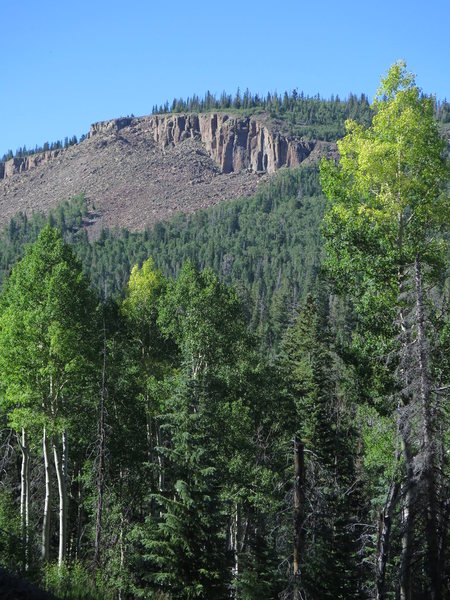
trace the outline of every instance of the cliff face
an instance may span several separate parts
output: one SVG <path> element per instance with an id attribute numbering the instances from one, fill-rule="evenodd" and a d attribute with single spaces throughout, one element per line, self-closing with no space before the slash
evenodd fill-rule
<path id="1" fill-rule="evenodd" d="M 289 139 L 271 130 L 255 117 L 235 117 L 220 113 L 192 114 L 167 115 L 146 117 L 140 120 L 155 142 L 163 148 L 179 144 L 189 138 L 197 139 L 203 143 L 207 152 L 219 167 L 222 173 L 228 173 L 242 171 L 262 172 L 273 173 L 282 166 L 297 167 L 310 153 L 314 147 L 314 142 L 296 138 Z M 92 125 L 89 135 L 91 137 L 99 133 L 118 131 L 124 127 L 132 125 L 133 119 L 120 119 Z"/>
<path id="2" fill-rule="evenodd" d="M 29 214 L 37 211 L 46 212 L 61 201 L 83 192 L 98 216 L 89 229 L 95 236 L 102 227 L 126 227 L 131 230 L 142 229 L 180 212 L 189 213 L 221 202 L 255 194 L 260 183 L 282 166 L 295 167 L 305 159 L 309 162 L 317 160 L 323 152 L 330 151 L 319 141 L 310 141 L 299 138 L 288 138 L 280 134 L 264 115 L 244 117 L 219 113 L 162 115 L 137 118 L 123 118 L 93 124 L 86 139 L 65 149 L 45 152 L 0 163 L 0 227 L 19 211 Z"/>
<path id="3" fill-rule="evenodd" d="M 0 161 L 0 179 L 6 179 L 18 173 L 21 173 L 29 170 L 41 164 L 47 163 L 61 154 L 64 151 L 61 149 L 34 154 L 26 157 L 12 158 L 4 163 Z"/>
<path id="4" fill-rule="evenodd" d="M 311 152 L 315 148 L 315 143 L 301 138 L 287 138 L 271 130 L 255 117 L 239 117 L 218 113 L 193 114 L 166 115 L 137 118 L 123 118 L 92 124 L 88 138 L 100 135 L 113 135 L 125 128 L 136 127 L 147 132 L 162 149 L 182 143 L 186 139 L 192 138 L 201 142 L 210 156 L 216 163 L 222 173 L 227 173 L 243 171 L 273 173 L 282 166 L 297 167 Z M 4 163 L 0 163 L 0 179 L 5 179 L 44 164 L 59 156 L 65 150 L 56 150 L 35 154 L 22 158 L 14 158 Z"/>

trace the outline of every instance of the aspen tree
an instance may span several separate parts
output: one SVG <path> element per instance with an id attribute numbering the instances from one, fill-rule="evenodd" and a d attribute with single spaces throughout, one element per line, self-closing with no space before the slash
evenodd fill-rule
<path id="1" fill-rule="evenodd" d="M 65 558 L 67 536 L 69 427 L 77 412 L 77 402 L 82 396 L 96 347 L 91 334 L 95 329 L 95 301 L 79 262 L 58 231 L 46 225 L 34 246 L 28 248 L 25 256 L 14 269 L 2 296 L 2 311 L 0 317 L 0 366 L 3 374 L 1 382 L 11 425 L 17 429 L 29 427 L 43 432 L 43 445 L 45 485 L 42 538 L 42 558 L 49 560 L 50 544 L 51 491 L 50 454 L 52 449 L 58 486 L 59 508 L 58 514 L 59 530 L 58 564 L 62 564 Z M 27 483 L 22 493 L 25 499 L 29 496 Z M 24 516 L 29 511 L 24 506 Z"/>
<path id="2" fill-rule="evenodd" d="M 336 165 L 330 160 L 321 163 L 321 182 L 331 204 L 325 219 L 324 233 L 327 240 L 328 267 L 341 289 L 351 293 L 356 310 L 366 329 L 364 336 L 367 344 L 377 343 L 378 357 L 383 351 L 390 360 L 389 370 L 396 384 L 398 402 L 391 403 L 393 419 L 398 403 L 405 472 L 403 487 L 403 549 L 400 568 L 400 598 L 410 599 L 412 587 L 424 586 L 432 600 L 442 599 L 442 582 L 439 567 L 442 530 L 440 525 L 439 504 L 444 490 L 437 485 L 436 472 L 441 468 L 436 462 L 436 426 L 440 408 L 432 379 L 432 349 L 429 314 L 431 299 L 430 289 L 443 278 L 445 249 L 442 233 L 448 226 L 449 204 L 445 191 L 449 173 L 444 154 L 445 144 L 439 134 L 433 111 L 433 99 L 423 96 L 403 61 L 393 64 L 381 84 L 373 104 L 375 115 L 371 126 L 365 127 L 351 120 L 346 123 L 347 135 L 337 143 L 341 158 Z M 422 582 L 413 584 L 411 564 L 414 551 L 413 542 L 419 535 L 425 546 Z"/>

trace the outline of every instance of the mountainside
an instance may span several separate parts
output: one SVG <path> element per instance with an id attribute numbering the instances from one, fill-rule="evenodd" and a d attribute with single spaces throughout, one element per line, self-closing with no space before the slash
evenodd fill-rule
<path id="1" fill-rule="evenodd" d="M 179 274 L 183 264 L 189 259 L 202 268 L 209 267 L 224 281 L 238 286 L 248 310 L 248 321 L 253 332 L 257 332 L 265 349 L 275 350 L 293 310 L 315 286 L 322 243 L 319 227 L 325 206 L 325 199 L 321 193 L 316 165 L 303 165 L 295 169 L 282 168 L 266 183 L 262 184 L 254 197 L 227 202 L 187 215 L 181 214 L 169 220 L 157 223 L 153 229 L 132 233 L 127 230 L 102 230 L 96 239 L 89 239 L 84 225 L 89 220 L 89 214 L 86 199 L 80 195 L 50 211 L 47 216 L 36 212 L 31 219 L 19 214 L 0 230 L 0 287 L 17 261 L 23 256 L 26 244 L 35 242 L 46 221 L 59 229 L 81 260 L 86 274 L 103 299 L 120 295 L 129 279 L 131 269 L 136 263 L 141 264 L 151 255 L 167 277 L 174 278 Z"/>
<path id="2" fill-rule="evenodd" d="M 0 164 L 0 224 L 4 224 L 19 211 L 29 214 L 38 211 L 46 212 L 61 201 L 82 192 L 96 211 L 91 231 L 95 232 L 104 227 L 124 226 L 132 230 L 141 230 L 178 212 L 190 213 L 220 202 L 254 194 L 261 180 L 282 166 L 296 167 L 306 159 L 315 160 L 330 144 L 281 134 L 266 116 L 249 117 L 214 113 L 158 115 L 138 118 L 123 118 L 94 124 L 85 140 L 70 147 L 12 159 Z"/>

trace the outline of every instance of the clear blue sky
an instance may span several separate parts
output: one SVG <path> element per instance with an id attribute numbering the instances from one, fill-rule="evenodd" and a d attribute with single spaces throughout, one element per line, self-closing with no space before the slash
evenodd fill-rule
<path id="1" fill-rule="evenodd" d="M 150 113 L 153 105 L 209 90 L 218 94 L 223 90 L 233 94 L 238 87 L 260 93 L 297 89 L 311 95 L 318 93 L 325 97 L 335 94 L 345 97 L 351 92 L 373 96 L 380 79 L 391 63 L 400 58 L 406 59 L 409 69 L 417 74 L 417 82 L 425 92 L 436 94 L 439 99 L 450 99 L 449 42 L 450 2 L 446 0 L 389 0 L 351 2 L 347 0 L 287 0 L 283 2 L 246 0 L 221 2 L 194 0 L 187 2 L 156 0 L 89 0 L 24 0 L 13 2 L 0 1 L 0 154 L 23 145 L 30 147 L 88 131 L 90 123 L 133 113 L 137 116 Z"/>

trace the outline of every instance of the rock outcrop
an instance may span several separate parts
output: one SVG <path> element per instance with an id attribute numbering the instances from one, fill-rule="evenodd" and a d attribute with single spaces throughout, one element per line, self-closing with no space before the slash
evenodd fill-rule
<path id="1" fill-rule="evenodd" d="M 87 137 L 91 137 L 99 133 L 112 133 L 117 132 L 126 127 L 130 126 L 133 120 L 141 120 L 127 117 L 125 118 L 120 118 L 102 122 L 98 122 L 91 125 L 90 131 Z"/>
<path id="2" fill-rule="evenodd" d="M 0 179 L 6 179 L 12 177 L 13 175 L 27 171 L 41 164 L 47 163 L 61 154 L 64 150 L 58 149 L 29 155 L 30 156 L 13 158 L 5 162 L 0 162 Z"/>
<path id="3" fill-rule="evenodd" d="M 88 138 L 100 135 L 116 135 L 125 128 L 138 128 L 148 132 L 155 142 L 164 149 L 171 145 L 177 145 L 190 138 L 196 139 L 203 143 L 206 150 L 219 167 L 222 174 L 243 171 L 273 173 L 282 166 L 297 167 L 311 152 L 315 146 L 315 142 L 301 138 L 288 138 L 272 130 L 256 117 L 231 116 L 221 113 L 179 114 L 159 115 L 137 118 L 121 118 L 108 121 L 95 123 L 91 126 Z M 13 158 L 4 163 L 0 163 L 0 179 L 6 179 L 50 161 L 60 155 L 65 150 L 60 149 L 34 154 L 21 158 Z"/>
<path id="4" fill-rule="evenodd" d="M 222 173 L 245 171 L 273 173 L 282 166 L 296 167 L 310 154 L 314 147 L 314 142 L 298 138 L 287 138 L 272 130 L 256 117 L 231 116 L 221 113 L 206 113 L 204 114 L 180 114 L 158 115 L 136 119 L 120 119 L 92 124 L 89 137 L 102 133 L 118 132 L 124 127 L 132 126 L 138 122 L 151 134 L 155 142 L 163 148 L 181 143 L 188 138 L 197 139 L 203 143 L 208 153 L 217 164 Z"/>
<path id="5" fill-rule="evenodd" d="M 37 211 L 46 212 L 63 200 L 83 192 L 91 207 L 95 207 L 96 220 L 88 227 L 92 235 L 97 235 L 102 227 L 125 227 L 131 230 L 141 230 L 180 212 L 189 213 L 218 204 L 223 201 L 254 195 L 262 181 L 282 166 L 295 167 L 304 160 L 315 162 L 325 150 L 324 142 L 288 137 L 280 133 L 266 115 L 246 117 L 221 113 L 155 115 L 139 118 L 129 117 L 96 123 L 82 142 L 64 149 L 44 152 L 0 163 L 0 227 L 19 211 L 29 214 Z"/>

